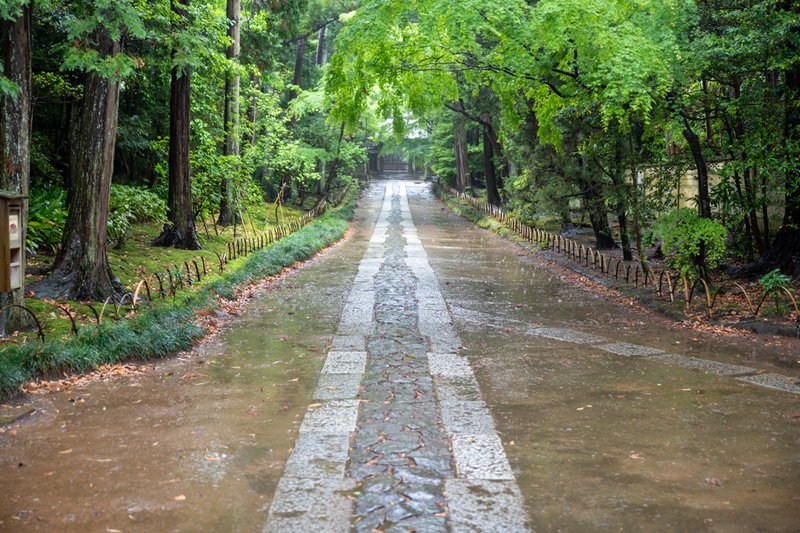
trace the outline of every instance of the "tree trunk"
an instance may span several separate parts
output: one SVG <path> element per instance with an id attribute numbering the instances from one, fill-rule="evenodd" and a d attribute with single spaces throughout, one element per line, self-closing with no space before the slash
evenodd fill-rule
<path id="1" fill-rule="evenodd" d="M 484 176 L 486 184 L 487 196 L 487 200 L 490 204 L 499 206 L 501 202 L 498 187 L 498 179 L 495 166 L 494 157 L 494 153 L 488 127 L 484 126 L 483 131 L 483 150 Z"/>
<path id="2" fill-rule="evenodd" d="M 463 117 L 457 115 L 454 127 L 454 143 L 455 155 L 456 177 L 456 187 L 460 192 L 464 192 L 469 187 L 471 187 L 471 180 L 469 172 L 468 150 L 465 126 Z"/>
<path id="3" fill-rule="evenodd" d="M 632 133 L 628 138 L 629 155 L 631 163 L 632 188 L 630 193 L 632 212 L 632 230 L 637 251 L 638 260 L 642 268 L 643 272 L 648 273 L 650 270 L 647 260 L 647 255 L 644 249 L 641 227 L 640 216 L 641 211 L 640 206 L 640 187 L 638 173 L 638 156 L 637 152 L 634 148 L 633 137 Z M 641 144 L 641 129 L 637 127 L 637 146 Z"/>
<path id="4" fill-rule="evenodd" d="M 239 75 L 228 73 L 225 80 L 224 115 L 224 142 L 223 155 L 238 158 L 240 152 L 239 115 L 240 82 Z M 220 211 L 217 223 L 224 226 L 232 225 L 240 221 L 236 206 L 236 197 L 234 184 L 229 176 L 225 176 L 222 180 Z M 241 0 L 227 0 L 227 17 L 231 22 L 228 33 L 231 43 L 226 52 L 226 57 L 230 60 L 237 60 L 240 53 L 240 22 Z"/>
<path id="5" fill-rule="evenodd" d="M 611 173 L 615 190 L 617 213 L 621 245 L 623 253 L 623 260 L 628 261 L 633 260 L 627 222 L 628 192 L 623 175 L 622 158 L 622 145 L 620 139 L 616 139 L 613 166 Z"/>
<path id="6" fill-rule="evenodd" d="M 307 39 L 303 36 L 297 43 L 293 79 L 293 86 L 289 93 L 289 101 L 294 100 L 297 96 L 302 80 L 306 43 Z M 297 120 L 297 116 L 293 113 L 290 120 L 291 127 L 295 127 Z"/>
<path id="7" fill-rule="evenodd" d="M 754 241 L 759 254 L 763 254 L 766 250 L 766 245 L 762 238 L 762 235 L 759 229 L 758 218 L 756 208 L 756 195 L 752 180 L 751 168 L 745 168 L 743 174 L 743 181 L 747 212 L 747 217 L 749 221 L 749 225 L 753 233 Z"/>
<path id="8" fill-rule="evenodd" d="M 343 122 L 340 127 L 340 131 L 337 144 L 336 154 L 327 177 L 323 188 L 319 198 L 314 207 L 315 208 L 319 206 L 326 198 L 329 193 L 335 179 L 337 175 L 338 167 L 340 163 L 340 151 L 344 133 L 345 126 Z"/>
<path id="9" fill-rule="evenodd" d="M 584 197 L 586 202 L 586 208 L 589 214 L 591 224 L 596 240 L 596 249 L 613 249 L 615 244 L 611 230 L 608 221 L 608 215 L 604 197 L 601 185 L 595 180 L 584 174 L 587 172 L 583 158 L 579 157 L 579 163 L 580 169 L 577 181 L 581 189 L 585 191 Z"/>
<path id="10" fill-rule="evenodd" d="M 682 133 L 690 148 L 696 166 L 698 183 L 699 197 L 698 207 L 700 216 L 704 218 L 711 218 L 711 212 L 709 192 L 708 169 L 702 150 L 699 138 L 691 127 L 689 121 L 684 116 L 684 129 Z"/>
<path id="11" fill-rule="evenodd" d="M 484 166 L 487 191 L 487 198 L 489 203 L 500 206 L 501 202 L 500 190 L 503 188 L 502 172 L 498 176 L 495 160 L 495 155 L 498 161 L 502 160 L 502 153 L 496 133 L 493 128 L 489 120 L 483 122 Z"/>
<path id="12" fill-rule="evenodd" d="M 0 109 L 0 148 L 3 160 L 0 169 L 0 189 L 25 196 L 28 194 L 30 178 L 30 153 L 32 124 L 31 107 L 31 4 L 22 7 L 22 12 L 17 19 L 10 21 L 2 20 L 2 55 L 3 75 L 17 86 L 18 92 L 16 97 L 8 96 L 3 97 Z M 24 269 L 26 264 L 25 247 L 22 246 L 20 251 L 21 287 L 0 295 L 0 309 L 10 304 L 24 305 Z M 0 316 L 0 335 L 4 336 L 6 332 L 20 329 L 28 325 L 28 318 L 18 309 L 13 308 Z M 21 242 L 25 242 L 28 210 L 27 199 L 23 199 L 20 225 L 22 229 Z"/>
<path id="13" fill-rule="evenodd" d="M 315 61 L 317 65 L 321 67 L 325 64 L 326 59 L 325 44 L 326 30 L 326 26 L 322 26 L 318 32 L 318 40 L 315 57 Z"/>
<path id="14" fill-rule="evenodd" d="M 153 241 L 153 245 L 194 250 L 201 249 L 194 222 L 190 167 L 190 73 L 187 67 L 181 69 L 177 66 L 173 66 L 171 74 L 169 156 L 168 166 L 169 170 L 168 207 L 169 223 L 164 229 L 160 236 Z M 172 10 L 181 17 L 188 17 L 187 7 L 190 0 L 172 0 Z M 175 50 L 171 53 L 174 59 Z"/>
<path id="15" fill-rule="evenodd" d="M 123 288 L 113 275 L 106 255 L 107 223 L 117 124 L 120 82 L 115 78 L 106 78 L 90 72 L 85 77 L 82 100 L 73 122 L 70 164 L 72 170 L 67 219 L 59 253 L 56 258 L 54 270 L 49 277 L 36 285 L 35 289 L 39 296 L 70 300 L 100 300 L 121 295 Z M 103 26 L 93 35 L 100 57 L 117 56 L 121 50 L 120 42 L 112 40 L 107 30 Z"/>
<path id="16" fill-rule="evenodd" d="M 250 82 L 254 95 L 251 100 L 248 110 L 247 115 L 250 126 L 250 130 L 249 143 L 251 147 L 255 145 L 257 134 L 258 110 L 258 95 L 260 92 L 260 74 L 251 74 Z"/>

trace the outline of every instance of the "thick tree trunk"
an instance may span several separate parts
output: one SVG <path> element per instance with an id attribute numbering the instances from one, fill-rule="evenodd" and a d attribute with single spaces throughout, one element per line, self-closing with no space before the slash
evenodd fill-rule
<path id="1" fill-rule="evenodd" d="M 239 116 L 240 82 L 239 75 L 228 73 L 225 80 L 224 125 L 224 140 L 223 155 L 228 156 L 238 157 L 240 153 Z M 222 179 L 220 210 L 217 224 L 225 226 L 232 225 L 240 221 L 236 206 L 235 187 L 232 179 L 227 176 Z M 227 0 L 227 18 L 232 22 L 227 33 L 232 42 L 226 52 L 226 57 L 231 60 L 238 59 L 240 52 L 240 24 L 241 0 Z"/>
<path id="2" fill-rule="evenodd" d="M 72 177 L 69 195 L 68 215 L 59 253 L 56 259 L 54 270 L 50 276 L 35 286 L 37 295 L 70 300 L 102 300 L 110 296 L 119 296 L 123 289 L 111 272 L 106 253 L 107 223 L 117 124 L 120 83 L 118 79 L 108 79 L 92 73 L 86 75 L 83 87 L 83 98 L 73 123 L 71 163 Z M 96 30 L 94 40 L 101 57 L 115 56 L 121 52 L 120 42 L 112 40 L 107 30 L 103 28 Z"/>
<path id="3" fill-rule="evenodd" d="M 324 65 L 326 60 L 325 46 L 326 44 L 325 40 L 326 34 L 326 26 L 322 26 L 318 32 L 318 39 L 316 51 L 315 58 L 316 65 L 320 66 L 320 67 Z"/>
<path id="4" fill-rule="evenodd" d="M 466 131 L 463 117 L 457 115 L 454 127 L 454 142 L 456 175 L 456 187 L 460 192 L 464 192 L 466 188 L 471 187 L 471 179 L 469 171 L 468 151 Z"/>
<path id="5" fill-rule="evenodd" d="M 31 5 L 23 6 L 21 15 L 14 21 L 2 21 L 2 55 L 3 75 L 15 84 L 18 90 L 16 97 L 8 96 L 3 97 L 0 112 L 0 148 L 3 160 L 0 169 L 0 189 L 25 196 L 28 194 L 30 177 L 30 152 L 32 124 L 31 109 Z M 28 325 L 28 318 L 18 309 L 13 308 L 0 316 L 0 335 L 5 335 L 7 331 L 17 330 Z M 6 293 L 0 293 L 0 308 L 13 304 L 20 305 L 24 304 L 24 274 L 21 278 L 21 287 Z M 27 226 L 27 198 L 22 201 L 21 225 L 22 229 L 21 242 L 25 242 L 25 235 L 24 231 Z M 22 245 L 20 263 L 23 273 L 26 264 L 25 249 Z"/>
<path id="6" fill-rule="evenodd" d="M 194 250 L 201 249 L 194 222 L 190 167 L 190 73 L 187 67 L 182 70 L 175 66 L 171 73 L 169 156 L 169 170 L 168 209 L 169 223 L 164 229 L 160 236 L 153 241 L 154 245 Z M 172 9 L 182 17 L 186 17 L 189 0 L 172 1 Z"/>

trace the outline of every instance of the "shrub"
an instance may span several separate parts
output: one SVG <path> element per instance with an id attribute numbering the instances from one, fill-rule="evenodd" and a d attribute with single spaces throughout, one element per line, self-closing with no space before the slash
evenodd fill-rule
<path id="1" fill-rule="evenodd" d="M 60 243 L 67 217 L 66 200 L 66 192 L 62 189 L 55 187 L 51 188 L 31 191 L 29 201 L 29 215 L 27 229 L 26 247 L 29 253 L 34 254 L 39 252 L 52 254 L 56 252 Z"/>
<path id="2" fill-rule="evenodd" d="M 158 195 L 146 189 L 140 187 L 120 185 L 112 185 L 110 199 L 108 222 L 107 220 L 108 241 L 117 247 L 122 245 L 132 224 L 136 223 L 155 222 L 164 224 L 167 220 L 167 205 Z"/>
<path id="3" fill-rule="evenodd" d="M 690 279 L 694 279 L 703 274 L 702 270 L 715 269 L 724 256 L 726 249 L 726 228 L 719 223 L 711 219 L 701 218 L 695 210 L 687 208 L 683 208 L 671 212 L 664 216 L 660 217 L 653 228 L 653 236 L 662 239 L 664 252 L 667 256 L 668 264 L 679 271 Z"/>

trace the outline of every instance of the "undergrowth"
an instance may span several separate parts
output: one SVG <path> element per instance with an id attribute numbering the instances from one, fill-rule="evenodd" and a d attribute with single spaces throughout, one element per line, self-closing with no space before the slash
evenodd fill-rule
<path id="1" fill-rule="evenodd" d="M 196 312 L 202 309 L 212 310 L 219 306 L 219 299 L 234 299 L 238 289 L 249 283 L 277 274 L 283 269 L 306 259 L 343 237 L 355 207 L 356 193 L 353 189 L 341 207 L 330 210 L 320 218 L 272 245 L 237 261 L 234 268 L 196 292 L 179 295 L 171 304 L 144 308 L 135 317 L 114 323 L 107 322 L 98 328 L 85 327 L 74 337 L 53 339 L 46 342 L 31 341 L 21 344 L 11 344 L 0 349 L 0 398 L 8 397 L 18 392 L 21 385 L 37 377 L 57 377 L 70 372 L 87 372 L 101 365 L 133 359 L 144 360 L 156 358 L 190 348 L 193 342 L 205 333 L 194 320 Z"/>

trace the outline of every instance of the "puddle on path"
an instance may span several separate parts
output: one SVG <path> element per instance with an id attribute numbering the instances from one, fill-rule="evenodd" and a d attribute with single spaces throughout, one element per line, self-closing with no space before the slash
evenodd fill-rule
<path id="1" fill-rule="evenodd" d="M 532 327 L 558 328 L 603 337 L 602 344 L 623 342 L 797 376 L 798 344 L 776 348 L 748 339 L 722 339 L 676 329 L 660 318 L 633 314 L 606 303 L 520 257 L 518 248 L 477 229 L 430 202 L 430 192 L 410 188 L 411 208 L 418 231 L 452 312 L 467 354 L 470 359 L 520 485 L 536 531 L 655 530 L 716 531 L 796 531 L 800 522 L 800 420 L 788 416 L 800 410 L 800 396 L 761 388 L 663 362 L 608 353 L 588 343 L 568 342 L 531 334 Z M 775 367 L 778 360 L 795 361 L 793 368 Z"/>
<path id="2" fill-rule="evenodd" d="M 0 435 L 0 531 L 261 531 L 271 499 L 316 384 L 325 355 L 364 247 L 363 236 L 371 231 L 372 213 L 360 210 L 353 238 L 328 253 L 326 259 L 312 263 L 260 292 L 219 336 L 185 358 L 162 361 L 146 374 L 97 383 L 59 393 L 26 398 L 39 411 Z"/>

